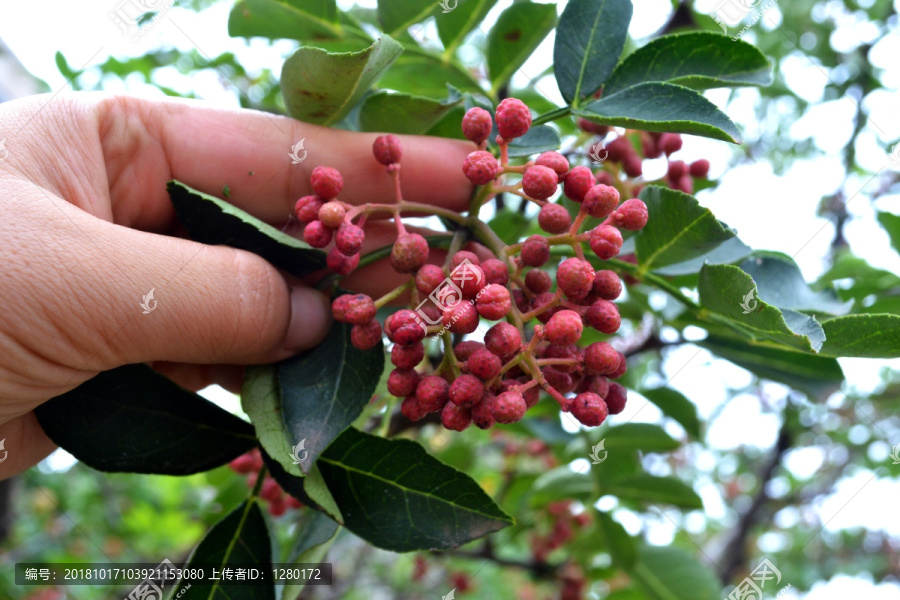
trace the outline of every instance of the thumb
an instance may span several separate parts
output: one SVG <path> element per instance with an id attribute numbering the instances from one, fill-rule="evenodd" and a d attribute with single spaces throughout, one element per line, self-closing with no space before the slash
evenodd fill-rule
<path id="1" fill-rule="evenodd" d="M 132 230 L 95 219 L 90 222 L 95 232 L 83 231 L 93 238 L 89 244 L 82 236 L 74 261 L 65 259 L 61 279 L 74 280 L 91 290 L 82 318 L 71 324 L 66 337 L 84 345 L 80 350 L 86 364 L 72 366 L 83 369 L 107 369 L 127 363 L 165 361 L 205 364 L 246 364 L 278 361 L 321 342 L 332 323 L 328 300 L 323 294 L 303 285 L 290 286 L 271 264 L 251 253 L 222 246 L 208 246 L 191 241 Z"/>

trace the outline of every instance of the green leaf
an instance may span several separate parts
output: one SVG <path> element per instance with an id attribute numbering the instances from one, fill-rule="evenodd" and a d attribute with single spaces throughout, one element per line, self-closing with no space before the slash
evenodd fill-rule
<path id="1" fill-rule="evenodd" d="M 714 572 L 700 562 L 690 553 L 678 547 L 641 546 L 638 553 L 638 560 L 631 571 L 631 575 L 650 600 L 722 600 L 721 586 Z"/>
<path id="2" fill-rule="evenodd" d="M 530 128 L 528 132 L 524 135 L 511 141 L 508 146 L 508 153 L 509 157 L 522 157 L 540 153 L 545 151 L 559 148 L 561 143 L 558 135 L 552 127 L 545 125 Z"/>
<path id="3" fill-rule="evenodd" d="M 655 273 L 668 276 L 690 275 L 698 273 L 704 264 L 733 264 L 747 257 L 752 253 L 753 249 L 746 245 L 737 237 L 731 237 L 716 247 L 702 255 L 686 261 L 654 269 Z"/>
<path id="4" fill-rule="evenodd" d="M 709 32 L 687 32 L 659 37 L 631 54 L 618 65 L 604 88 L 604 95 L 613 94 L 626 88 L 646 82 L 669 82 L 700 90 L 721 87 L 752 86 L 767 86 L 772 82 L 771 65 L 762 52 L 752 45 L 741 40 L 734 41 L 726 36 Z"/>
<path id="5" fill-rule="evenodd" d="M 299 477 L 287 472 L 283 466 L 263 450 L 262 455 L 265 465 L 272 477 L 281 487 L 287 493 L 293 496 L 309 507 L 324 513 L 337 522 L 343 524 L 343 517 L 325 483 L 317 466 L 314 465 L 307 477 Z"/>
<path id="6" fill-rule="evenodd" d="M 612 73 L 624 46 L 632 16 L 633 8 L 630 0 L 569 0 L 557 27 L 553 59 L 555 76 L 563 97 L 568 104 L 578 105 L 580 100 L 595 93 Z"/>
<path id="7" fill-rule="evenodd" d="M 709 209 L 700 206 L 696 198 L 681 192 L 658 186 L 648 186 L 642 190 L 639 196 L 647 205 L 649 214 L 648 224 L 635 236 L 635 252 L 643 272 L 654 270 L 659 267 L 676 264 L 704 256 L 723 243 L 735 237 L 734 232 L 723 227 Z"/>
<path id="8" fill-rule="evenodd" d="M 890 271 L 874 268 L 865 260 L 847 252 L 843 252 L 838 255 L 831 268 L 816 282 L 816 287 L 823 287 L 836 281 L 842 281 L 852 285 L 839 287 L 839 293 L 842 298 L 852 298 L 861 301 L 871 295 L 880 295 L 889 290 L 900 287 L 900 277 Z"/>
<path id="9" fill-rule="evenodd" d="M 276 370 L 281 397 L 281 416 L 284 431 L 291 446 L 303 443 L 308 456 L 300 465 L 301 472 L 307 473 L 320 455 L 337 436 L 351 425 L 369 402 L 384 369 L 384 350 L 381 341 L 372 349 L 364 351 L 355 348 L 350 341 L 351 328 L 350 324 L 336 323 L 324 341 L 317 347 L 278 364 Z"/>
<path id="10" fill-rule="evenodd" d="M 598 529 L 605 541 L 614 565 L 627 569 L 635 563 L 637 556 L 637 548 L 635 539 L 630 536 L 621 524 L 614 520 L 609 513 L 594 509 L 593 513 L 598 525 Z"/>
<path id="11" fill-rule="evenodd" d="M 529 499 L 529 505 L 536 508 L 545 506 L 552 501 L 563 498 L 578 500 L 588 504 L 596 500 L 594 482 L 590 474 L 573 471 L 569 466 L 565 465 L 547 471 L 540 475 L 533 485 L 532 493 Z"/>
<path id="12" fill-rule="evenodd" d="M 409 27 L 426 19 L 437 11 L 440 7 L 436 0 L 378 0 L 378 16 L 385 32 L 392 36 L 396 37 L 404 33 Z"/>
<path id="13" fill-rule="evenodd" d="M 522 236 L 522 234 L 528 227 L 533 222 L 519 212 L 510 209 L 506 209 L 497 213 L 488 223 L 489 227 L 507 244 L 516 244 Z"/>
<path id="14" fill-rule="evenodd" d="M 176 213 L 192 239 L 205 244 L 216 245 L 225 245 L 255 253 L 274 265 L 298 277 L 306 276 L 311 272 L 325 267 L 325 252 L 313 248 L 226 202 L 193 189 L 173 179 L 166 185 Z"/>
<path id="15" fill-rule="evenodd" d="M 470 72 L 453 60 L 445 63 L 439 55 L 417 48 L 408 47 L 380 79 L 378 83 L 379 88 L 394 90 L 414 95 L 435 98 L 443 98 L 446 94 L 448 85 L 460 90 L 481 93 L 482 91 L 479 83 Z M 455 125 L 460 128 L 460 122 Z"/>
<path id="16" fill-rule="evenodd" d="M 655 477 L 646 473 L 637 473 L 630 476 L 604 480 L 600 482 L 600 495 L 609 494 L 623 500 L 631 500 L 642 503 L 669 504 L 683 508 L 703 508 L 703 502 L 694 490 L 688 485 L 676 477 Z"/>
<path id="17" fill-rule="evenodd" d="M 35 409 L 39 423 L 49 438 L 88 466 L 101 471 L 177 475 L 186 475 L 206 471 L 224 464 L 251 449 L 256 442 L 251 425 L 200 396 L 184 389 L 145 365 L 129 365 L 101 373 L 74 389 L 52 399 Z"/>
<path id="18" fill-rule="evenodd" d="M 422 97 L 382 91 L 368 96 L 361 106 L 359 116 L 360 127 L 362 131 L 386 132 L 392 133 L 420 135 L 425 134 L 433 127 L 450 111 L 461 104 L 462 98 L 458 92 L 451 93 L 446 100 L 440 101 Z"/>
<path id="19" fill-rule="evenodd" d="M 697 344 L 747 370 L 762 378 L 783 383 L 793 388 L 803 391 L 812 397 L 824 401 L 832 393 L 838 390 L 845 376 L 837 360 L 820 356 L 800 353 L 792 350 L 749 345 L 740 340 L 719 336 L 710 336 Z"/>
<path id="20" fill-rule="evenodd" d="M 185 569 L 202 567 L 208 570 L 212 564 L 220 571 L 230 565 L 257 565 L 270 576 L 269 568 L 272 563 L 271 543 L 267 526 L 257 500 L 254 498 L 244 502 L 222 520 L 211 528 L 191 554 Z M 275 584 L 269 577 L 267 583 L 257 585 L 225 586 L 217 582 L 210 584 L 190 582 L 190 586 L 177 600 L 275 600 Z M 186 585 L 179 582 L 174 589 L 179 589 Z"/>
<path id="21" fill-rule="evenodd" d="M 808 352 L 818 352 L 822 347 L 825 337 L 822 327 L 814 318 L 789 310 L 782 311 L 764 301 L 754 298 L 756 285 L 752 278 L 738 267 L 730 265 L 705 265 L 700 273 L 699 286 L 700 302 L 704 308 L 724 317 L 737 329 L 746 332 L 756 340 L 770 340 Z"/>
<path id="22" fill-rule="evenodd" d="M 341 121 L 403 51 L 403 47 L 386 34 L 366 49 L 358 52 L 340 53 L 330 53 L 319 48 L 301 47 L 282 65 L 281 86 L 285 104 L 291 116 L 302 121 L 327 126 Z"/>
<path id="23" fill-rule="evenodd" d="M 605 431 L 605 449 L 610 452 L 639 450 L 647 452 L 667 452 L 677 448 L 681 445 L 670 436 L 660 427 L 656 425 L 643 423 L 627 423 L 611 427 Z"/>
<path id="24" fill-rule="evenodd" d="M 676 84 L 657 82 L 650 82 L 636 85 L 593 101 L 580 108 L 573 110 L 573 114 L 598 123 L 648 131 L 692 134 L 735 143 L 741 143 L 740 133 L 732 121 L 711 102 L 695 90 Z"/>
<path id="25" fill-rule="evenodd" d="M 252 422 L 261 446 L 265 452 L 279 462 L 286 471 L 295 476 L 300 477 L 304 475 L 299 466 L 294 464 L 292 446 L 288 439 L 282 417 L 280 393 L 275 367 L 272 365 L 246 366 L 241 393 L 241 406 Z"/>
<path id="26" fill-rule="evenodd" d="M 452 56 L 456 49 L 462 42 L 468 33 L 480 24 L 492 7 L 496 4 L 497 0 L 458 0 L 456 7 L 449 12 L 445 10 L 436 16 L 436 23 L 439 36 L 445 48 L 445 56 Z M 453 5 L 452 0 L 447 0 L 447 6 Z"/>
<path id="27" fill-rule="evenodd" d="M 805 281 L 796 263 L 788 256 L 780 253 L 759 251 L 740 264 L 740 268 L 751 276 L 757 285 L 759 298 L 781 309 L 787 309 L 822 312 L 833 315 L 846 314 L 853 302 L 841 303 L 833 292 L 814 292 Z"/>
<path id="28" fill-rule="evenodd" d="M 337 9 L 335 0 L 238 0 L 230 12 L 228 23 L 228 34 L 233 37 L 263 37 L 271 39 L 293 39 L 302 41 L 314 38 L 339 38 L 343 33 L 337 18 Z"/>
<path id="29" fill-rule="evenodd" d="M 470 477 L 442 463 L 430 455 L 418 444 L 409 440 L 388 440 L 348 428 L 319 459 L 318 465 L 327 484 L 342 513 L 346 527 L 373 545 L 397 552 L 455 547 L 503 528 L 513 522 Z"/>
<path id="30" fill-rule="evenodd" d="M 821 350 L 822 354 L 838 357 L 893 358 L 900 356 L 900 315 L 892 314 L 859 314 L 840 317 L 823 322 L 826 340 Z"/>
<path id="31" fill-rule="evenodd" d="M 897 252 L 900 253 L 900 215 L 896 215 L 888 212 L 878 212 L 877 217 L 878 221 L 887 232 L 890 238 L 892 245 Z"/>
<path id="32" fill-rule="evenodd" d="M 296 530 L 296 538 L 290 553 L 290 563 L 298 565 L 319 563 L 323 561 L 329 549 L 339 533 L 340 527 L 324 514 L 311 511 L 304 511 Z M 285 585 L 281 595 L 282 600 L 296 599 L 298 595 L 305 587 L 305 583 L 293 583 Z"/>
<path id="33" fill-rule="evenodd" d="M 691 437 L 698 440 L 702 438 L 700 421 L 697 414 L 696 406 L 681 393 L 671 388 L 665 387 L 639 390 L 641 394 L 656 405 L 666 416 L 671 418 L 680 424 Z"/>
<path id="34" fill-rule="evenodd" d="M 491 95 L 494 96 L 501 86 L 508 82 L 512 76 L 524 63 L 553 28 L 556 22 L 557 13 L 555 4 L 538 4 L 530 2 L 521 2 L 512 5 L 502 12 L 488 35 L 487 64 L 490 81 L 492 85 Z"/>

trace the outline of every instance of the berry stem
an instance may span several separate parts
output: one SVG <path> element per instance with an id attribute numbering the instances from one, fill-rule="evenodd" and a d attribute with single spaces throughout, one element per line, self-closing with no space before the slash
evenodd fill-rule
<path id="1" fill-rule="evenodd" d="M 407 291 L 414 285 L 414 280 L 410 279 L 405 283 L 399 286 L 378 299 L 374 303 L 377 310 L 381 308 Z"/>
<path id="2" fill-rule="evenodd" d="M 461 374 L 461 371 L 453 349 L 452 339 L 452 335 L 449 330 L 445 330 L 442 335 L 442 342 L 444 351 L 444 355 L 441 363 L 435 372 L 442 372 L 445 368 L 449 368 L 454 379 L 458 378 Z"/>
<path id="3" fill-rule="evenodd" d="M 562 118 L 568 116 L 571 112 L 572 106 L 566 106 L 564 107 L 558 108 L 545 113 L 533 119 L 532 123 L 532 127 L 539 125 Z"/>
<path id="4" fill-rule="evenodd" d="M 401 204 L 403 201 L 401 188 L 400 171 L 400 163 L 393 163 L 388 169 L 393 182 L 395 198 L 397 204 Z"/>
<path id="5" fill-rule="evenodd" d="M 501 155 L 500 159 L 501 165 L 504 169 L 509 166 L 508 145 L 508 141 L 504 140 L 498 136 L 497 141 L 500 148 Z"/>
<path id="6" fill-rule="evenodd" d="M 554 358 L 556 359 L 537 359 L 535 363 L 539 366 L 568 365 L 576 365 L 580 364 L 578 359 Z"/>

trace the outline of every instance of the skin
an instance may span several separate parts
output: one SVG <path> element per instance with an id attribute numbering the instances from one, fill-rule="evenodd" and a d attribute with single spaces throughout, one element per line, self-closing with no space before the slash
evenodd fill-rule
<path id="1" fill-rule="evenodd" d="M 0 390 L 0 434 L 9 456 L 0 466 L 0 480 L 30 468 L 56 448 L 37 424 L 33 409 L 45 401 L 74 388 L 101 371 L 132 363 L 146 363 L 194 391 L 215 382 L 237 390 L 244 365 L 277 361 L 318 344 L 332 325 L 328 300 L 304 282 L 291 279 L 254 254 L 222 246 L 207 246 L 183 238 L 164 185 L 171 178 L 219 197 L 225 184 L 231 188 L 230 202 L 279 228 L 287 223 L 296 198 L 310 193 L 309 172 L 321 163 L 341 170 L 346 184 L 339 199 L 353 203 L 394 201 L 391 180 L 370 153 L 376 134 L 336 131 L 261 112 L 214 108 L 197 101 L 161 100 L 82 93 L 68 96 L 36 96 L 0 105 L 0 128 L 9 154 L 0 163 Z M 402 175 L 404 198 L 464 211 L 473 188 L 459 169 L 472 144 L 435 138 L 400 136 L 404 151 Z M 404 280 L 382 261 L 360 270 L 349 278 L 346 285 L 377 297 Z M 391 242 L 395 236 L 391 223 L 373 221 L 363 253 Z M 293 166 L 288 150 L 303 137 L 308 157 Z M 139 303 L 152 287 L 158 308 L 144 315 Z"/>

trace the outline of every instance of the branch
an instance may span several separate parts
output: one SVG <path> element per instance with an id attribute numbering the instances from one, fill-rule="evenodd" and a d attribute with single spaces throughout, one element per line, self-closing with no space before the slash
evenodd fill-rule
<path id="1" fill-rule="evenodd" d="M 488 560 L 500 566 L 517 568 L 529 571 L 535 578 L 552 580 L 564 565 L 563 563 L 548 563 L 535 560 L 517 560 L 507 559 L 497 556 L 492 542 L 488 538 L 478 551 L 462 551 L 458 550 L 436 551 L 431 553 L 437 556 L 450 556 L 478 560 Z"/>

